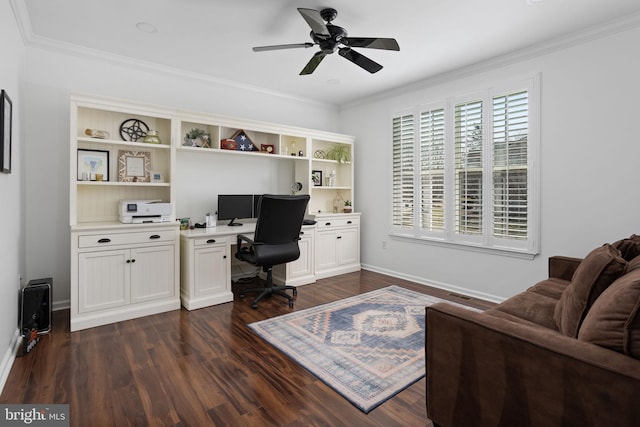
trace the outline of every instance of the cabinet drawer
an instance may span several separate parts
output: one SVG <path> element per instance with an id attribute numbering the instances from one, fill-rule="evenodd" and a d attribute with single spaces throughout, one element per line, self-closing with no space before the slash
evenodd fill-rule
<path id="1" fill-rule="evenodd" d="M 164 241 L 171 241 L 176 239 L 176 231 L 172 230 L 164 230 L 160 231 L 135 232 L 127 233 L 107 233 L 91 235 L 79 235 L 78 248 L 102 247 L 106 247 L 118 245 L 126 245 Z"/>
<path id="2" fill-rule="evenodd" d="M 353 216 L 355 217 L 349 218 L 340 217 L 338 218 L 324 219 L 318 220 L 317 224 L 319 229 L 336 228 L 334 227 L 350 226 L 359 225 L 359 217 Z"/>
<path id="3" fill-rule="evenodd" d="M 225 244 L 227 244 L 229 240 L 229 238 L 227 237 L 211 236 L 203 238 L 195 239 L 194 240 L 194 246 L 198 247 L 201 246 Z"/>

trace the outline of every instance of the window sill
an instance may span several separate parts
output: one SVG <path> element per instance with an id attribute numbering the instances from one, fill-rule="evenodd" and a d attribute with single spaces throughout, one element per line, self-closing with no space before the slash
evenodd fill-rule
<path id="1" fill-rule="evenodd" d="M 422 244 L 447 248 L 502 256 L 506 256 L 520 259 L 533 260 L 538 253 L 520 249 L 504 247 L 489 247 L 467 242 L 453 242 L 440 239 L 421 236 L 421 237 L 398 233 L 392 232 L 388 234 L 392 239 L 405 242 Z"/>

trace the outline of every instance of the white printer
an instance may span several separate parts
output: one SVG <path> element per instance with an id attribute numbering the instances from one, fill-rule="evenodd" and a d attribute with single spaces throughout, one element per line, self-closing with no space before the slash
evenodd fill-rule
<path id="1" fill-rule="evenodd" d="M 157 200 L 121 200 L 119 210 L 119 219 L 121 223 L 130 224 L 154 223 L 169 222 L 173 221 L 172 213 L 173 209 L 172 203 L 168 203 Z"/>

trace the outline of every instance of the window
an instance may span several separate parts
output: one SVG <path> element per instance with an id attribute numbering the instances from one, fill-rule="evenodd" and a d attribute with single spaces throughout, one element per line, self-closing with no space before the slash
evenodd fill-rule
<path id="1" fill-rule="evenodd" d="M 535 160 L 538 148 L 537 135 L 537 77 L 522 84 L 500 90 L 490 90 L 463 97 L 446 99 L 438 103 L 414 108 L 392 118 L 393 130 L 393 181 L 392 234 L 399 236 L 524 254 L 531 256 L 537 252 L 537 184 L 534 180 L 538 175 Z"/>
<path id="2" fill-rule="evenodd" d="M 414 132 L 413 134 L 414 123 L 412 115 L 398 117 L 393 119 L 393 138 L 394 142 L 393 147 L 393 184 L 394 188 L 393 207 L 393 222 L 403 227 L 411 227 L 413 223 L 414 189 Z"/>

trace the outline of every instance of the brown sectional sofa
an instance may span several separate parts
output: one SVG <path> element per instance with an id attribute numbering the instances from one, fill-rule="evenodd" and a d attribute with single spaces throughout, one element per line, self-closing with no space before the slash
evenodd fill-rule
<path id="1" fill-rule="evenodd" d="M 594 249 L 583 259 L 556 256 L 549 259 L 549 278 L 489 310 L 476 312 L 445 303 L 428 306 L 426 314 L 426 366 L 427 412 L 434 425 L 444 427 L 469 426 L 529 426 L 533 427 L 566 426 L 640 426 L 640 257 L 640 237 L 634 236 Z"/>

